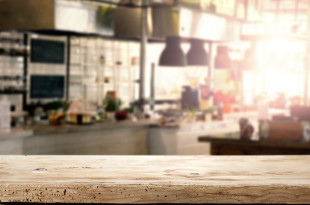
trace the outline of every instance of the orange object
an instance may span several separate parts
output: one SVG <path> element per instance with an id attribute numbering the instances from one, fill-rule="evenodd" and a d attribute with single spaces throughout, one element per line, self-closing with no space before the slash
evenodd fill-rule
<path id="1" fill-rule="evenodd" d="M 60 113 L 56 115 L 51 114 L 53 115 L 50 115 L 49 120 L 50 120 L 50 124 L 55 125 L 59 125 L 63 124 L 65 116 L 65 115 L 64 113 Z"/>
<path id="2" fill-rule="evenodd" d="M 223 113 L 231 113 L 232 112 L 232 108 L 231 104 L 228 104 L 226 103 L 224 104 L 222 109 Z"/>

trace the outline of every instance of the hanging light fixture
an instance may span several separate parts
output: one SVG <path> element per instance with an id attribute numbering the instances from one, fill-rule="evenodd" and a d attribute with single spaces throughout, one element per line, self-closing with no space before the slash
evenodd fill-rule
<path id="1" fill-rule="evenodd" d="M 256 53 L 254 49 L 249 49 L 245 51 L 245 56 L 243 60 L 241 62 L 241 68 L 245 70 L 250 69 L 258 69 L 258 62 L 256 58 Z"/>
<path id="2" fill-rule="evenodd" d="M 228 53 L 228 48 L 229 47 L 220 45 L 218 46 L 217 47 L 217 53 L 215 59 L 215 68 L 218 69 L 227 69 L 231 68 L 231 60 Z"/>
<path id="3" fill-rule="evenodd" d="M 186 58 L 180 46 L 181 42 L 181 41 L 180 37 L 166 37 L 166 46 L 162 53 L 161 54 L 159 62 L 159 65 L 164 66 L 185 66 L 187 65 Z"/>
<path id="4" fill-rule="evenodd" d="M 209 57 L 207 52 L 205 51 L 204 46 L 204 42 L 203 40 L 195 39 L 190 39 L 191 47 L 188 53 L 187 54 L 187 61 L 188 65 L 203 66 L 204 66 L 208 65 Z"/>

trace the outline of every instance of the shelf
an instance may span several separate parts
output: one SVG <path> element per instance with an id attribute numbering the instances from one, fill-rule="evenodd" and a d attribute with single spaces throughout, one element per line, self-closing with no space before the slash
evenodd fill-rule
<path id="1" fill-rule="evenodd" d="M 9 94 L 7 95 L 13 94 L 11 95 L 16 94 L 24 94 L 28 91 L 24 90 L 0 90 L 0 94 Z"/>
<path id="2" fill-rule="evenodd" d="M 6 75 L 4 76 L 0 76 L 0 80 L 4 80 L 11 81 L 16 80 L 14 81 L 25 80 L 26 78 L 27 77 L 16 75 Z"/>
<path id="3" fill-rule="evenodd" d="M 26 52 L 23 50 L 12 50 L 12 49 L 8 51 L 6 51 L 2 48 L 0 48 L 0 56 L 4 56 L 15 57 L 24 57 L 24 56 L 29 54 L 26 50 Z"/>

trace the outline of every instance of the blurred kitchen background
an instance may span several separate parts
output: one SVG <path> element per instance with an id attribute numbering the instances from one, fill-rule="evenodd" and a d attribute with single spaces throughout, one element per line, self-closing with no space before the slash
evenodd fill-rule
<path id="1" fill-rule="evenodd" d="M 310 142 L 309 71 L 310 65 L 310 3 L 306 0 L 46 0 L 0 0 L 0 154 L 148 154 L 153 155 L 232 154 L 240 155 L 257 154 L 310 154 Z"/>

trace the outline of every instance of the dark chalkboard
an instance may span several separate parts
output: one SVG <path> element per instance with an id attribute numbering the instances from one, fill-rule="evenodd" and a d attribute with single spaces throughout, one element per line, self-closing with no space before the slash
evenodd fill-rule
<path id="1" fill-rule="evenodd" d="M 198 90 L 193 90 L 191 87 L 187 86 L 183 86 L 183 90 L 181 98 L 181 105 L 182 109 L 191 109 L 189 110 L 195 109 L 199 109 L 199 101 Z"/>
<path id="2" fill-rule="evenodd" d="M 48 99 L 49 98 L 63 98 L 64 96 L 64 84 L 65 84 L 64 80 L 64 76 L 58 75 L 31 75 L 30 88 L 30 98 Z"/>
<path id="3" fill-rule="evenodd" d="M 38 63 L 47 63 L 64 64 L 65 62 L 65 43 L 61 41 L 44 40 L 40 39 L 32 39 L 31 42 L 31 62 Z"/>

